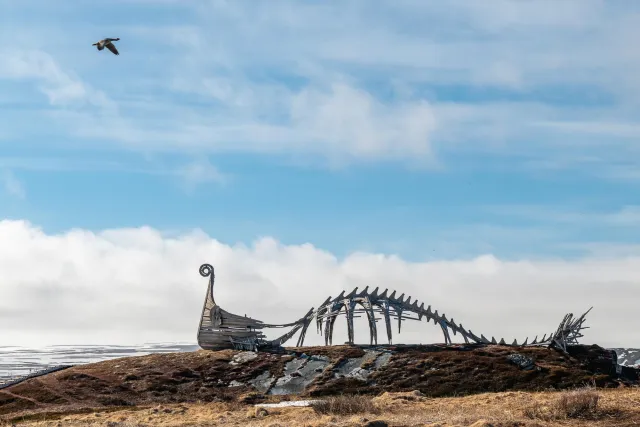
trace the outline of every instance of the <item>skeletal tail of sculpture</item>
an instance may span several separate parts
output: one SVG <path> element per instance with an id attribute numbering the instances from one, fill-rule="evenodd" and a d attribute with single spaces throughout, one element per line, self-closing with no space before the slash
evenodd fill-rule
<path id="1" fill-rule="evenodd" d="M 459 333 L 466 343 L 534 346 L 554 345 L 566 350 L 566 345 L 577 343 L 577 338 L 582 337 L 581 330 L 586 328 L 582 326 L 586 315 L 591 309 L 574 321 L 572 313 L 566 315 L 555 333 L 543 336 L 542 340 L 538 341 L 537 337 L 529 344 L 528 337 L 520 344 L 514 339 L 512 343 L 508 344 L 503 338 L 498 341 L 493 336 L 490 341 L 481 333 L 479 337 L 471 331 L 464 328 L 462 324 L 458 324 L 452 319 L 447 319 L 446 314 L 439 315 L 437 310 L 432 311 L 431 306 L 424 308 L 424 303 L 419 304 L 415 299 L 412 304 L 410 295 L 405 301 L 403 293 L 399 298 L 395 296 L 395 291 L 387 297 L 388 289 L 379 294 L 377 287 L 373 292 L 369 292 L 368 287 L 358 293 L 356 288 L 346 296 L 344 291 L 336 298 L 329 298 L 316 310 L 316 320 L 320 331 L 320 324 L 324 323 L 325 344 L 332 345 L 333 329 L 336 319 L 343 310 L 347 318 L 347 324 L 349 341 L 353 343 L 353 316 L 357 313 L 366 313 L 369 323 L 371 344 L 377 341 L 376 320 L 373 313 L 381 313 L 384 319 L 389 344 L 392 344 L 392 335 L 391 318 L 397 319 L 399 333 L 402 320 L 420 320 L 424 317 L 428 322 L 433 321 L 434 325 L 439 326 L 443 332 L 445 344 L 452 344 L 451 333 L 455 336 Z M 357 305 L 362 308 L 356 310 Z M 411 316 L 404 313 L 412 314 L 416 317 Z"/>

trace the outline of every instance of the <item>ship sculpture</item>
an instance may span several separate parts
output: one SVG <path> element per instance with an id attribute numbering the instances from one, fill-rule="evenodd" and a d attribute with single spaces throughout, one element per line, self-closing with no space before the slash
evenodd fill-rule
<path id="1" fill-rule="evenodd" d="M 402 322 L 408 320 L 421 321 L 423 318 L 442 329 L 445 345 L 453 344 L 451 336 L 459 334 L 467 344 L 503 345 L 516 346 L 544 346 L 553 347 L 566 352 L 567 345 L 578 344 L 578 339 L 583 337 L 581 330 L 589 328 L 582 325 L 591 308 L 577 319 L 570 313 L 566 315 L 556 330 L 538 340 L 537 336 L 530 342 L 526 339 L 519 344 L 515 338 L 509 345 L 504 339 L 486 338 L 483 334 L 477 335 L 451 319 L 432 310 L 430 305 L 426 307 L 415 299 L 412 303 L 410 296 L 405 299 L 404 293 L 396 298 L 396 290 L 389 294 L 386 288 L 381 294 L 378 287 L 370 293 L 368 286 L 358 293 L 358 288 L 345 295 L 344 291 L 334 299 L 330 297 L 315 310 L 311 309 L 301 318 L 295 322 L 284 324 L 268 324 L 250 317 L 237 315 L 224 310 L 215 302 L 214 293 L 215 269 L 209 264 L 203 264 L 198 271 L 204 277 L 209 277 L 209 283 L 200 321 L 197 338 L 199 346 L 209 350 L 232 349 L 250 350 L 254 351 L 279 348 L 300 331 L 297 343 L 298 348 L 303 345 L 307 330 L 315 318 L 318 333 L 324 334 L 325 345 L 332 345 L 333 330 L 336 319 L 342 314 L 346 317 L 349 343 L 354 344 L 354 316 L 365 314 L 368 320 L 371 345 L 378 345 L 378 313 L 384 321 L 388 344 L 392 344 L 392 322 L 397 321 L 398 334 L 401 330 Z M 263 329 L 290 328 L 288 332 L 272 340 L 266 339 Z"/>

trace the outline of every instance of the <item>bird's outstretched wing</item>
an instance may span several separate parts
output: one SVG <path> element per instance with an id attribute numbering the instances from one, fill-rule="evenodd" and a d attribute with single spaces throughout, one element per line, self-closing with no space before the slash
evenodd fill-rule
<path id="1" fill-rule="evenodd" d="M 105 45 L 113 54 L 118 55 L 119 55 L 119 53 L 115 46 L 110 42 L 107 42 Z"/>

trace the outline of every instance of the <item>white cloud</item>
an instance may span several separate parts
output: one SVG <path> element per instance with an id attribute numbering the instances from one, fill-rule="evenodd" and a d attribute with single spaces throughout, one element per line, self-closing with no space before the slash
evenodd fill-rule
<path id="1" fill-rule="evenodd" d="M 636 257 L 640 257 L 640 244 L 625 244 L 618 242 L 592 242 L 590 243 L 572 243 L 561 245 L 568 249 L 576 249 L 583 253 L 586 253 L 590 257 L 602 259 L 610 259 Z"/>
<path id="2" fill-rule="evenodd" d="M 48 234 L 26 222 L 4 220 L 0 225 L 0 345 L 37 345 L 71 343 L 135 343 L 159 341 L 194 341 L 207 281 L 198 275 L 198 267 L 206 261 L 216 268 L 216 291 L 219 302 L 229 311 L 253 316 L 268 322 L 284 322 L 296 319 L 331 296 L 356 286 L 389 287 L 425 302 L 477 333 L 521 339 L 553 331 L 566 312 L 580 313 L 593 305 L 584 342 L 610 346 L 637 346 L 640 341 L 635 315 L 640 294 L 640 257 L 620 254 L 618 258 L 506 262 L 487 255 L 471 259 L 408 263 L 397 256 L 358 252 L 341 259 L 310 244 L 283 245 L 270 238 L 259 239 L 250 246 L 224 244 L 198 231 L 169 237 L 149 228 L 109 230 L 95 233 L 85 230 L 72 230 L 59 234 Z M 395 342 L 421 342 L 441 340 L 434 325 L 410 323 Z M 357 335 L 362 342 L 367 341 L 367 333 L 358 322 Z M 308 344 L 319 343 L 323 339 L 310 330 Z"/>
<path id="3" fill-rule="evenodd" d="M 635 122 L 631 123 L 617 122 L 599 122 L 590 120 L 581 122 L 560 121 L 542 122 L 536 124 L 537 126 L 546 127 L 569 133 L 586 134 L 612 136 L 623 138 L 637 138 L 640 134 L 640 124 Z"/>
<path id="4" fill-rule="evenodd" d="M 198 40 L 216 40 L 213 44 L 199 44 L 197 49 L 207 49 L 236 67 L 257 63 L 271 67 L 278 63 L 298 69 L 301 64 L 312 63 L 330 71 L 345 65 L 366 65 L 372 71 L 382 71 L 404 77 L 411 76 L 420 81 L 476 82 L 512 86 L 514 82 L 514 71 L 522 72 L 530 85 L 551 81 L 574 83 L 586 79 L 603 83 L 608 76 L 601 71 L 618 72 L 622 61 L 634 67 L 640 65 L 627 49 L 620 48 L 638 26 L 632 7 L 607 5 L 601 1 L 568 1 L 559 6 L 553 1 L 524 2 L 516 0 L 494 0 L 479 4 L 462 0 L 443 4 L 415 1 L 382 2 L 373 9 L 368 1 L 356 0 L 347 2 L 334 1 L 315 3 L 276 2 L 250 6 L 235 2 L 211 1 L 200 6 L 198 16 L 210 25 L 200 27 Z M 487 80 L 487 69 L 499 67 L 493 78 Z M 578 71 L 573 75 L 562 70 Z"/>
<path id="5" fill-rule="evenodd" d="M 65 113 L 57 118 L 74 125 L 72 132 L 82 137 L 103 138 L 119 141 L 134 149 L 182 150 L 186 152 L 196 149 L 204 153 L 229 152 L 245 152 L 313 156 L 325 159 L 334 164 L 345 164 L 362 161 L 399 160 L 422 166 L 436 166 L 431 134 L 437 130 L 438 112 L 425 100 L 402 100 L 390 105 L 382 102 L 370 93 L 342 82 L 323 87 L 307 87 L 297 92 L 280 85 L 262 85 L 228 79 L 214 78 L 195 83 L 189 79 L 173 81 L 174 88 L 188 92 L 208 95 L 221 105 L 211 111 L 195 112 L 182 111 L 178 115 L 162 110 L 164 131 L 155 130 L 156 122 L 135 121 L 123 119 L 105 121 L 84 118 L 80 113 Z"/>
<path id="6" fill-rule="evenodd" d="M 585 209 L 581 212 L 576 210 L 562 210 L 548 206 L 538 205 L 507 205 L 503 206 L 490 206 L 486 208 L 487 211 L 507 217 L 524 218 L 541 222 L 567 224 L 572 224 L 582 227 L 586 226 L 625 227 L 636 228 L 640 223 L 640 206 L 632 205 L 624 206 L 617 210 L 606 212 L 598 212 Z"/>
<path id="7" fill-rule="evenodd" d="M 50 103 L 55 106 L 64 106 L 78 104 L 82 105 L 86 103 L 105 108 L 114 108 L 114 104 L 103 92 L 95 90 L 85 83 L 81 79 L 62 69 L 50 54 L 36 50 L 11 50 L 2 52 L 3 61 L 0 65 L 0 78 L 19 79 L 33 79 L 41 84 L 40 89 L 48 98 Z"/>
<path id="8" fill-rule="evenodd" d="M 2 173 L 2 182 L 5 192 L 10 195 L 22 199 L 26 199 L 26 191 L 23 185 L 13 173 L 11 170 L 6 169 Z"/>
<path id="9" fill-rule="evenodd" d="M 202 184 L 213 183 L 221 185 L 227 184 L 230 178 L 229 176 L 223 173 L 206 158 L 199 158 L 181 168 L 176 171 L 176 174 L 183 179 L 186 186 L 186 190 L 190 192 L 194 190 L 198 186 Z"/>
<path id="10" fill-rule="evenodd" d="M 301 134 L 300 140 L 309 139 L 308 143 L 313 143 L 314 148 L 322 151 L 326 150 L 334 157 L 350 156 L 363 159 L 413 159 L 425 163 L 433 160 L 430 137 L 436 126 L 436 119 L 434 111 L 426 101 L 390 106 L 382 104 L 365 91 L 355 89 L 344 84 L 334 84 L 329 93 L 312 90 L 305 90 L 295 96 L 292 105 L 292 119 Z"/>
<path id="11" fill-rule="evenodd" d="M 640 206 L 626 206 L 617 212 L 610 214 L 606 215 L 605 218 L 607 221 L 615 225 L 623 226 L 636 227 L 640 225 Z"/>

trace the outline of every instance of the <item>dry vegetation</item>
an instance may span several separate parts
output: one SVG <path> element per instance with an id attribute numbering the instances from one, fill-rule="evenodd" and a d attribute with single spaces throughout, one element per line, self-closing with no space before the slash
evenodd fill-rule
<path id="1" fill-rule="evenodd" d="M 556 420 L 579 419 L 589 420 L 608 419 L 614 419 L 621 418 L 625 411 L 623 407 L 610 405 L 606 407 L 599 405 L 600 399 L 600 395 L 596 390 L 589 387 L 563 392 L 557 399 L 546 404 L 536 402 L 524 409 L 524 415 L 531 419 L 536 419 L 548 421 Z"/>
<path id="2" fill-rule="evenodd" d="M 315 411 L 320 414 L 342 415 L 347 415 L 369 413 L 376 414 L 380 412 L 378 408 L 373 402 L 371 396 L 351 395 L 340 395 L 326 398 L 313 403 L 312 406 Z"/>
<path id="3" fill-rule="evenodd" d="M 560 392 L 521 392 L 489 393 L 460 397 L 430 398 L 417 391 L 402 393 L 384 393 L 378 397 L 355 396 L 339 396 L 327 398 L 326 403 L 305 408 L 267 408 L 225 403 L 208 403 L 119 408 L 110 411 L 80 414 L 49 414 L 47 420 L 12 420 L 18 426 L 108 426 L 112 427 L 173 426 L 237 426 L 276 427 L 280 426 L 305 427 L 332 426 L 336 427 L 376 425 L 372 421 L 384 421 L 389 426 L 414 426 L 535 427 L 557 426 L 576 427 L 582 426 L 597 427 L 609 426 L 624 427 L 640 425 L 640 388 L 605 389 L 582 388 Z"/>

